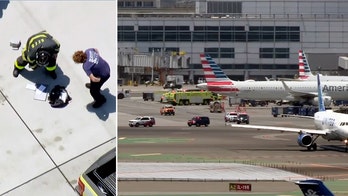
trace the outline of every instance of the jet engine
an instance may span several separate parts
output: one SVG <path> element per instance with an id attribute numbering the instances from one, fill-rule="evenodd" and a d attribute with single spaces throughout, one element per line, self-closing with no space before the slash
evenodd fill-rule
<path id="1" fill-rule="evenodd" d="M 297 141 L 299 145 L 303 147 L 307 147 L 311 146 L 313 138 L 312 137 L 310 134 L 300 134 L 298 137 L 298 141 Z"/>
<path id="2" fill-rule="evenodd" d="M 329 96 L 323 96 L 324 105 L 326 106 L 330 106 L 332 102 L 332 98 Z M 317 106 L 319 105 L 319 102 L 318 97 L 314 97 L 311 101 L 311 104 Z"/>

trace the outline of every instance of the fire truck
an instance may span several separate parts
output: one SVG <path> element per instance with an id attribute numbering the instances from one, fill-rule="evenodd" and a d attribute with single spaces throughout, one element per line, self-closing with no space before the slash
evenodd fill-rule
<path id="1" fill-rule="evenodd" d="M 187 89 L 189 90 L 179 91 L 171 91 L 163 94 L 161 100 L 161 102 L 166 102 L 175 106 L 176 105 L 189 105 L 193 104 L 200 105 L 198 104 L 207 105 L 212 101 L 219 100 L 223 99 L 222 98 L 222 96 L 218 94 L 208 91 L 206 91 L 198 89 Z"/>

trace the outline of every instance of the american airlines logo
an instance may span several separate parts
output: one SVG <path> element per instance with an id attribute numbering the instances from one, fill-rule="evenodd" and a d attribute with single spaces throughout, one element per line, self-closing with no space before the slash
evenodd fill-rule
<path id="1" fill-rule="evenodd" d="M 305 194 L 305 196 L 319 196 L 316 191 L 310 189 L 309 188 Z"/>
<path id="2" fill-rule="evenodd" d="M 329 91 L 348 91 L 348 85 L 342 86 L 338 86 L 324 85 L 323 88 L 324 93 L 326 90 L 326 92 Z"/>

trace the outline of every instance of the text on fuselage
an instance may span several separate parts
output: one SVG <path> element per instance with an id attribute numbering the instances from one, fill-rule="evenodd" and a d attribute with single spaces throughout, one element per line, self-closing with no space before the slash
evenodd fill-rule
<path id="1" fill-rule="evenodd" d="M 337 85 L 339 86 L 331 85 L 323 85 L 323 92 L 332 91 L 348 91 L 348 85 L 342 86 L 344 85 Z"/>

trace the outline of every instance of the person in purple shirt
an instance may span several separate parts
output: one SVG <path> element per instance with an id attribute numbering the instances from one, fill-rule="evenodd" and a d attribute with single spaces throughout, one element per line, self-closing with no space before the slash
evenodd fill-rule
<path id="1" fill-rule="evenodd" d="M 106 101 L 106 98 L 100 92 L 100 90 L 103 84 L 109 79 L 110 75 L 110 69 L 109 65 L 100 55 L 97 49 L 93 48 L 89 48 L 84 51 L 80 50 L 75 52 L 72 57 L 74 62 L 77 63 L 82 63 L 83 69 L 87 75 L 90 79 L 90 83 L 86 83 L 86 87 L 90 89 L 90 93 L 94 100 L 94 102 L 92 106 L 94 108 L 98 108 L 102 106 Z"/>

